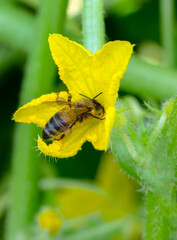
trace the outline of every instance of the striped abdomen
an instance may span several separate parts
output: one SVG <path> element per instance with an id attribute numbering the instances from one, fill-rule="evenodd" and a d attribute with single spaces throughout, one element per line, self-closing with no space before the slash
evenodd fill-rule
<path id="1" fill-rule="evenodd" d="M 66 124 L 62 119 L 60 115 L 60 112 L 57 112 L 56 114 L 52 116 L 45 126 L 43 130 L 43 139 L 47 140 L 52 139 L 53 139 L 60 134 L 63 133 L 67 126 L 67 122 Z"/>

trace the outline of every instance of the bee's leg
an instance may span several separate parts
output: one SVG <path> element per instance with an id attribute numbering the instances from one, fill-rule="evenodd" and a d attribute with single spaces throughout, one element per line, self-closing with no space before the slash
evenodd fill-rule
<path id="1" fill-rule="evenodd" d="M 63 98 L 58 96 L 60 94 L 57 93 L 56 103 L 57 102 L 61 104 L 62 101 L 63 103 L 67 101 Z"/>
<path id="2" fill-rule="evenodd" d="M 86 116 L 90 116 L 97 119 L 102 120 L 106 119 L 104 118 L 100 118 L 91 114 L 92 113 L 85 113 Z"/>
<path id="3" fill-rule="evenodd" d="M 77 121 L 79 121 L 79 119 L 77 118 L 67 127 L 70 129 L 74 126 Z"/>
<path id="4" fill-rule="evenodd" d="M 72 96 L 69 92 L 67 92 L 68 94 L 68 102 L 71 102 Z"/>
<path id="5" fill-rule="evenodd" d="M 67 92 L 68 94 L 68 100 L 66 101 L 71 102 L 72 96 L 69 92 Z M 70 109 L 71 108 L 71 104 L 69 104 Z"/>
<path id="6" fill-rule="evenodd" d="M 67 129 L 64 130 L 60 136 L 61 137 L 56 138 L 55 140 L 61 141 L 59 140 L 63 139 L 65 136 L 69 136 L 72 132 L 72 128 L 75 123 L 80 119 L 76 118 L 67 128 Z"/>
<path id="7" fill-rule="evenodd" d="M 81 115 L 78 119 L 79 122 L 82 122 L 84 117 L 84 115 Z"/>
<path id="8" fill-rule="evenodd" d="M 77 120 L 80 122 L 82 122 L 84 119 L 88 117 L 87 113 L 84 114 L 83 112 L 83 114 L 77 117 Z"/>
<path id="9" fill-rule="evenodd" d="M 66 135 L 64 136 L 68 136 L 72 133 L 72 129 L 71 128 L 67 128 L 69 129 L 65 130 L 64 134 Z"/>
<path id="10" fill-rule="evenodd" d="M 61 135 L 60 138 L 56 138 L 55 140 L 59 141 L 65 137 L 70 135 L 72 133 L 72 129 L 71 128 L 67 128 Z"/>
<path id="11" fill-rule="evenodd" d="M 60 139 L 64 138 L 64 137 L 68 136 L 72 133 L 72 129 L 71 129 L 74 124 L 71 126 L 70 124 L 68 127 L 64 132 L 63 135 L 65 135 L 61 138 Z M 75 123 L 75 122 L 74 121 L 74 123 Z"/>
<path id="12" fill-rule="evenodd" d="M 60 137 L 61 138 L 54 139 L 58 141 L 59 141 L 65 137 L 65 136 L 64 132 Z"/>

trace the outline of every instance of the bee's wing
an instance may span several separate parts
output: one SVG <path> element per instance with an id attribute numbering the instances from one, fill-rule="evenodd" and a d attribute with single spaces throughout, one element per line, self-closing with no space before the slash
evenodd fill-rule
<path id="1" fill-rule="evenodd" d="M 87 107 L 84 106 L 80 108 L 71 108 L 71 110 L 73 113 L 73 114 L 75 117 L 76 118 L 81 115 L 89 111 Z"/>
<path id="2" fill-rule="evenodd" d="M 52 101 L 48 101 L 41 103 L 41 105 L 56 106 L 58 106 L 60 109 L 67 105 L 70 105 L 71 107 L 75 105 L 75 103 L 73 102 L 69 102 L 65 101 L 58 99 L 60 100 Z"/>
<path id="3" fill-rule="evenodd" d="M 64 108 L 68 105 L 73 106 L 74 104 L 73 102 L 69 103 L 65 101 L 62 101 L 58 100 L 56 101 L 45 101 L 41 103 L 37 101 L 35 101 L 32 105 L 32 102 L 25 105 L 18 109 L 15 113 L 13 117 L 15 121 L 19 122 L 28 123 L 34 123 L 42 127 L 44 127 L 47 121 L 57 112 Z"/>

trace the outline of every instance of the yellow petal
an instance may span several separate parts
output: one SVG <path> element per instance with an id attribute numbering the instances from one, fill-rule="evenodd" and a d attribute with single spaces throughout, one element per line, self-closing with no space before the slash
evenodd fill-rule
<path id="1" fill-rule="evenodd" d="M 83 94 L 91 98 L 92 98 L 98 93 L 95 88 L 92 70 L 92 53 L 87 50 L 81 45 L 69 40 L 69 39 L 58 34 L 51 34 L 49 37 L 49 43 L 52 56 L 55 62 L 59 69 L 59 74 L 63 82 L 66 84 L 74 99 L 79 99 L 80 97 L 79 93 Z"/>
<path id="2" fill-rule="evenodd" d="M 133 45 L 126 41 L 113 41 L 115 42 L 110 42 L 106 44 L 98 51 L 94 54 L 93 59 L 94 77 L 95 85 L 99 92 L 103 92 L 103 94 L 99 96 L 100 101 L 106 109 L 109 105 L 113 106 L 115 105 L 117 97 L 117 92 L 119 88 L 120 82 L 120 80 L 123 76 L 124 72 L 125 72 L 131 55 L 133 50 Z"/>
<path id="3" fill-rule="evenodd" d="M 47 94 L 35 99 L 19 108 L 16 112 L 15 112 L 13 117 L 16 122 L 29 123 L 34 123 L 42 127 L 44 127 L 48 120 L 58 111 L 64 106 L 62 105 L 60 105 L 56 102 L 57 96 L 64 98 L 66 101 L 68 96 L 67 92 L 60 92 L 59 96 L 55 93 Z"/>
<path id="4" fill-rule="evenodd" d="M 117 203 L 116 206 L 110 204 L 108 209 L 103 209 L 107 211 L 105 211 L 105 216 L 107 220 L 121 217 L 129 212 L 135 211 L 136 206 L 135 191 L 134 184 L 124 173 L 119 170 L 121 170 L 119 166 L 114 160 L 115 158 L 111 152 L 102 155 L 101 162 L 100 162 L 96 177 L 96 184 L 105 190 L 112 198 Z"/>
<path id="5" fill-rule="evenodd" d="M 109 142 L 111 130 L 113 126 L 115 117 L 115 109 L 114 107 L 110 107 L 106 110 L 105 119 L 106 120 L 102 120 L 102 123 L 98 124 L 95 127 L 93 131 L 93 135 L 94 134 L 98 137 L 94 139 L 96 140 L 94 141 L 92 141 L 93 146 L 98 150 L 107 150 Z"/>
<path id="6" fill-rule="evenodd" d="M 108 197 L 108 196 L 92 191 L 89 189 L 69 188 L 70 189 L 65 189 L 59 193 L 58 198 L 59 201 L 62 214 L 68 219 L 77 217 L 82 216 L 88 214 L 92 212 L 99 211 L 105 209 L 107 209 L 110 205 L 112 203 Z"/>
<path id="7" fill-rule="evenodd" d="M 74 126 L 73 126 L 71 135 L 67 136 L 61 140 L 55 140 L 49 145 L 47 145 L 39 136 L 38 141 L 38 146 L 41 152 L 42 152 L 46 155 L 52 156 L 53 157 L 64 158 L 74 156 L 80 150 L 83 143 L 88 140 L 89 141 L 96 144 L 98 142 L 98 138 L 103 138 L 106 136 L 102 136 L 103 134 L 100 136 L 96 135 L 95 130 L 100 123 L 100 120 L 92 119 L 88 119 L 82 123 L 78 123 Z M 105 142 L 104 140 L 102 141 Z"/>

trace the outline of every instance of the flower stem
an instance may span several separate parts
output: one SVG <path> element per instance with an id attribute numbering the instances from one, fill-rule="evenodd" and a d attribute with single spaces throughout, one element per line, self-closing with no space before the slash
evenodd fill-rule
<path id="1" fill-rule="evenodd" d="M 121 219 L 118 219 L 104 223 L 94 226 L 88 230 L 89 229 L 82 230 L 67 236 L 62 239 L 69 240 L 75 240 L 82 239 L 86 240 L 95 239 L 111 239 L 111 237 L 115 235 L 124 236 L 128 237 L 124 239 L 129 239 L 130 237 L 130 233 L 128 230 L 126 233 L 127 226 L 129 226 L 129 229 L 133 229 L 135 226 L 135 220 L 132 216 L 128 216 Z"/>
<path id="2" fill-rule="evenodd" d="M 146 232 L 145 239 L 148 240 L 154 239 L 165 240 L 169 240 L 169 231 L 171 227 L 176 223 L 174 221 L 177 217 L 177 213 L 171 209 L 176 209 L 176 205 L 175 201 L 176 195 L 176 178 L 177 174 L 176 162 L 177 140 L 176 141 L 177 127 L 176 123 L 177 119 L 177 95 L 173 104 L 172 111 L 168 113 L 169 109 L 168 105 L 166 110 L 162 116 L 166 113 L 168 116 L 164 124 L 164 119 L 162 119 L 162 125 L 160 121 L 160 129 L 164 125 L 160 134 L 157 138 L 152 140 L 156 140 L 154 145 L 154 150 L 151 163 L 147 165 L 148 169 L 148 179 L 146 176 L 146 182 L 149 181 L 152 191 L 148 191 L 146 197 Z M 156 129 L 159 131 L 159 128 Z"/>
<path id="3" fill-rule="evenodd" d="M 34 39 L 34 30 L 35 20 L 32 14 L 25 10 L 15 6 L 15 5 L 11 3 L 11 4 L 7 1 L 0 1 L 0 39 L 1 43 L 3 43 L 7 46 L 9 45 L 10 47 L 15 48 L 18 50 L 22 50 L 25 52 L 29 52 L 32 50 Z"/>
<path id="4" fill-rule="evenodd" d="M 126 92 L 134 94 L 144 99 L 149 96 L 153 97 L 153 98 L 158 100 L 162 100 L 175 96 L 175 95 L 177 91 L 177 71 L 158 66 L 153 65 L 148 63 L 141 59 L 136 55 L 134 54 L 131 58 L 128 68 L 121 83 L 120 89 Z"/>
<path id="5" fill-rule="evenodd" d="M 103 7 L 103 0 L 83 0 L 83 9 L 82 16 L 83 36 L 83 43 L 85 47 L 86 48 L 93 53 L 100 49 L 104 43 L 105 32 L 104 31 L 104 26 Z"/>
<path id="6" fill-rule="evenodd" d="M 22 239 L 26 239 L 25 235 L 27 231 L 29 223 L 32 222 L 39 204 L 39 197 L 38 180 L 40 176 L 40 161 L 34 147 L 36 144 L 34 138 L 37 137 L 37 132 L 35 126 L 27 126 L 20 124 L 16 126 L 14 140 L 12 159 L 12 171 L 10 195 L 11 204 L 7 219 L 6 240 L 16 239 L 20 236 Z M 47 91 L 49 91 L 53 83 L 56 69 L 51 57 L 48 44 L 48 35 L 52 32 L 60 32 L 63 30 L 67 1 L 59 0 L 52 0 L 52 5 L 50 0 L 42 0 L 41 5 L 36 22 L 36 32 L 35 41 L 30 55 L 29 56 L 27 64 L 20 97 L 20 105 L 38 96 Z"/>
<path id="7" fill-rule="evenodd" d="M 155 239 L 162 240 L 168 240 L 169 238 L 169 225 L 167 217 L 167 211 L 168 207 L 162 196 L 161 196 L 154 192 L 148 191 L 146 197 L 146 223 L 145 236 L 145 240 L 151 240 Z"/>
<path id="8" fill-rule="evenodd" d="M 175 50 L 174 43 L 174 32 L 175 28 L 174 9 L 174 0 L 160 0 L 160 13 L 161 31 L 161 35 L 162 45 L 164 49 L 165 53 L 166 63 L 168 66 L 174 66 L 175 58 L 175 53 L 174 48 Z"/>

